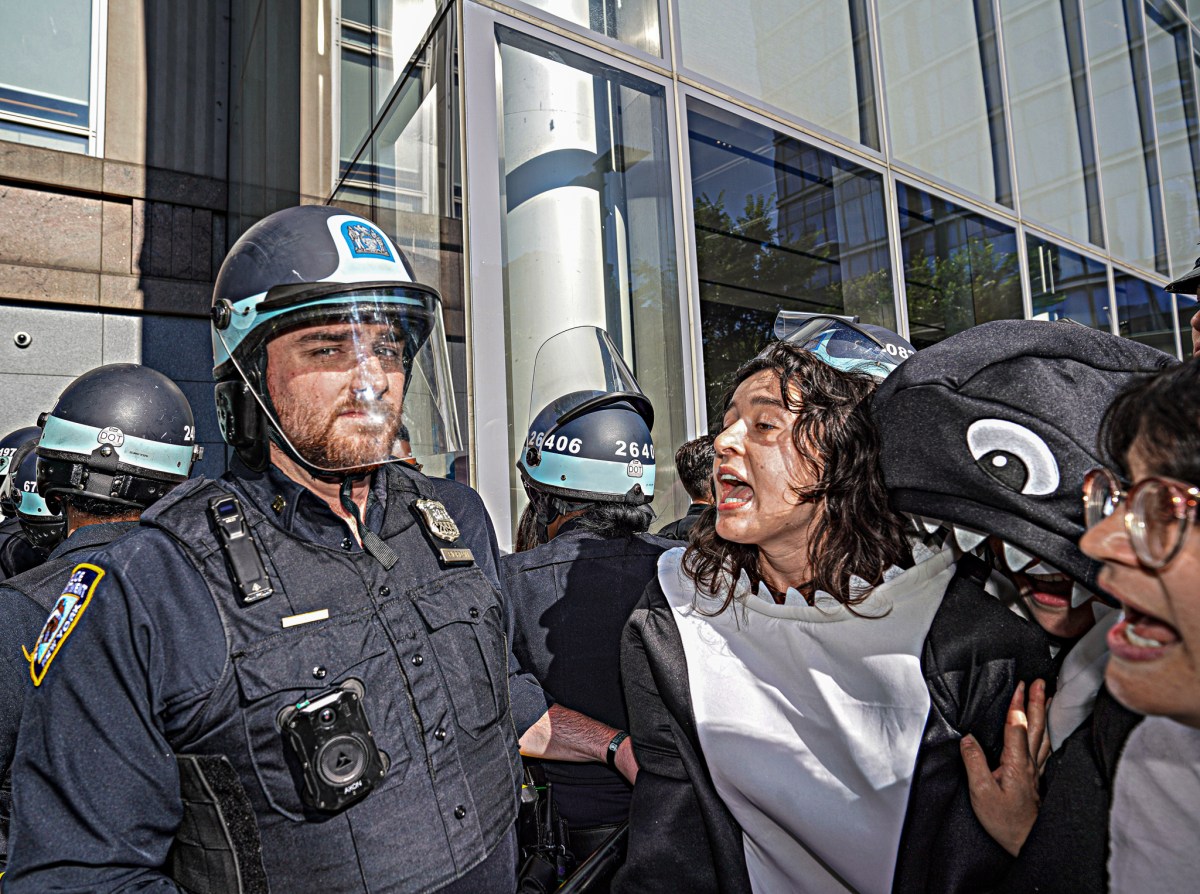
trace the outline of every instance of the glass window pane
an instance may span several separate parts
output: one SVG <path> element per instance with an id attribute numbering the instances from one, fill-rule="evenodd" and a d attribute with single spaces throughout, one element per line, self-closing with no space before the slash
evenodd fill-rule
<path id="1" fill-rule="evenodd" d="M 897 188 L 910 340 L 919 349 L 979 323 L 1000 319 L 1017 319 L 1023 316 L 1015 229 L 899 182 Z"/>
<path id="2" fill-rule="evenodd" d="M 360 157 L 352 163 L 332 197 L 332 204 L 371 218 L 389 234 L 410 263 L 417 281 L 435 287 L 441 295 L 451 358 L 451 371 L 456 389 L 465 388 L 463 245 L 461 191 L 458 173 L 459 120 L 456 85 L 450 75 L 455 49 L 454 17 L 447 17 L 428 41 L 416 66 L 399 86 Z M 468 479 L 467 453 L 445 456 L 418 456 L 428 474 Z M 456 393 L 460 432 L 467 432 L 465 392 Z"/>
<path id="3" fill-rule="evenodd" d="M 524 0 L 527 4 L 579 26 L 584 27 L 631 45 L 651 55 L 661 55 L 661 45 L 658 0 Z"/>
<path id="4" fill-rule="evenodd" d="M 698 73 L 801 118 L 875 148 L 879 147 L 865 0 L 745 0 L 736 15 L 731 15 L 728 0 L 679 0 L 678 9 L 683 65 Z"/>
<path id="5" fill-rule="evenodd" d="M 1097 136 L 1097 152 L 1100 163 L 1109 248 L 1112 254 L 1137 265 L 1166 272 L 1166 250 L 1150 104 L 1150 93 L 1140 19 L 1136 3 L 1119 0 L 1084 0 L 1085 24 Z"/>
<path id="6" fill-rule="evenodd" d="M 4 3 L 3 26 L 0 30 L 0 111 L 83 127 L 90 126 L 89 108 L 92 28 L 92 0 L 40 0 L 36 3 Z"/>
<path id="7" fill-rule="evenodd" d="M 433 20 L 445 0 L 374 0 L 376 53 L 375 60 L 375 104 L 376 110 L 385 103 L 391 90 L 409 62 Z"/>
<path id="8" fill-rule="evenodd" d="M 87 154 L 89 139 L 85 136 L 28 126 L 14 122 L 0 119 L 0 140 L 28 145 Z"/>
<path id="9" fill-rule="evenodd" d="M 1171 295 L 1158 286 L 1124 273 L 1115 273 L 1114 286 L 1119 328 L 1119 334 L 1157 348 L 1172 355 L 1176 355 L 1174 317 Z"/>
<path id="10" fill-rule="evenodd" d="M 689 102 L 688 127 L 705 371 L 710 423 L 719 417 L 723 394 L 737 368 L 771 340 L 776 312 L 782 309 L 856 315 L 865 321 L 895 328 L 895 309 L 881 176 L 815 147 L 701 102 Z"/>
<path id="11" fill-rule="evenodd" d="M 1146 3 L 1147 48 L 1150 64 L 1170 259 L 1170 276 L 1179 275 L 1192 268 L 1195 257 L 1195 246 L 1200 234 L 1200 205 L 1198 199 L 1197 173 L 1200 168 L 1200 144 L 1191 57 L 1188 45 L 1188 25 L 1161 0 Z"/>
<path id="12" fill-rule="evenodd" d="M 509 456 L 515 459 L 530 422 L 531 379 L 536 352 L 549 336 L 574 326 L 593 325 L 605 328 L 656 408 L 653 438 L 658 448 L 655 510 L 665 517 L 683 513 L 688 499 L 674 484 L 673 450 L 686 439 L 682 339 L 665 88 L 503 27 L 498 27 L 500 72 L 502 219 L 509 410 Z M 515 472 L 511 479 L 512 519 L 517 519 L 526 499 Z"/>
<path id="13" fill-rule="evenodd" d="M 994 19 L 990 0 L 878 0 L 879 22 L 884 88 L 891 113 L 888 118 L 894 156 L 939 178 L 997 203 L 1011 205 L 1012 199 Z"/>
<path id="14" fill-rule="evenodd" d="M 1091 123 L 1084 70 L 1083 32 L 1076 3 L 1047 3 L 1042 0 L 1000 0 L 1016 169 L 1022 215 L 1060 230 L 1078 239 L 1103 245 Z"/>
<path id="15" fill-rule="evenodd" d="M 1027 256 L 1031 289 L 1033 319 L 1046 320 L 1071 319 L 1093 328 L 1110 332 L 1109 293 L 1106 267 L 1103 263 L 1027 234 Z"/>
<path id="16" fill-rule="evenodd" d="M 343 42 L 341 53 L 340 111 L 340 141 L 341 163 L 340 176 L 344 176 L 357 150 L 370 129 L 372 121 L 371 82 L 371 59 L 369 55 L 359 52 Z"/>

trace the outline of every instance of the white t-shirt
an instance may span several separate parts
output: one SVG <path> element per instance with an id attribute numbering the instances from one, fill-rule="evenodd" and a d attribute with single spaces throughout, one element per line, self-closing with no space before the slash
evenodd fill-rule
<path id="1" fill-rule="evenodd" d="M 1127 892 L 1182 892 L 1200 890 L 1200 730 L 1160 717 L 1148 717 L 1131 732 L 1117 766 L 1110 817 L 1110 856 L 1108 865 L 1111 891 L 1120 894 Z"/>
<path id="2" fill-rule="evenodd" d="M 826 594 L 819 592 L 812 607 L 793 589 L 782 606 L 775 603 L 764 586 L 752 593 L 745 576 L 739 584 L 737 601 L 721 615 L 707 616 L 693 606 L 695 586 L 681 571 L 682 548 L 661 556 L 658 576 L 681 636 L 688 667 L 690 692 L 702 751 L 717 791 L 742 827 L 748 873 L 755 892 L 890 892 L 915 762 L 931 703 L 918 658 L 933 618 L 954 573 L 953 555 L 947 550 L 905 572 L 895 568 L 853 613 Z M 701 595 L 699 608 L 713 610 L 720 601 Z"/>

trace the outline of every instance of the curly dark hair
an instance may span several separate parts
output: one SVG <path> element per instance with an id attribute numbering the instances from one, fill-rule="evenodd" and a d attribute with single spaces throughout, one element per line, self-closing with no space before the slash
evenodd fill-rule
<path id="1" fill-rule="evenodd" d="M 1106 410 L 1102 420 L 1098 441 L 1101 453 L 1122 477 L 1129 481 L 1129 454 L 1136 441 L 1145 462 L 1157 473 L 1200 486 L 1200 357 L 1169 367 L 1155 374 L 1137 379 L 1120 392 Z"/>
<path id="2" fill-rule="evenodd" d="M 791 436 L 800 458 L 818 480 L 807 488 L 788 483 L 795 495 L 806 502 L 821 503 L 822 516 L 807 547 L 812 577 L 799 588 L 810 600 L 818 589 L 829 593 L 841 603 L 851 607 L 864 601 L 870 593 L 852 594 L 849 584 L 853 574 L 876 586 L 882 582 L 884 572 L 893 565 L 910 565 L 911 552 L 905 537 L 903 519 L 890 509 L 880 466 L 880 437 L 866 405 L 877 384 L 870 376 L 836 370 L 808 352 L 779 341 L 739 368 L 724 400 L 727 410 L 740 383 L 765 370 L 777 376 L 783 405 L 798 415 Z M 733 603 L 740 574 L 744 570 L 755 588 L 762 580 L 756 546 L 729 542 L 717 534 L 710 514 L 717 512 L 714 506 L 701 518 L 683 559 L 684 572 L 706 590 L 725 599 L 712 614 L 720 614 Z"/>
<path id="3" fill-rule="evenodd" d="M 712 477 L 714 462 L 713 435 L 707 434 L 686 442 L 678 448 L 674 456 L 678 476 L 686 491 L 693 502 L 708 501 L 713 498 L 712 485 Z"/>

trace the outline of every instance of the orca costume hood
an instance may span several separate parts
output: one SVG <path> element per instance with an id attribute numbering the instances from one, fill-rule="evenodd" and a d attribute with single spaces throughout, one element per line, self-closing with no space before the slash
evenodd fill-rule
<path id="1" fill-rule="evenodd" d="M 1052 565 L 1095 592 L 1098 566 L 1079 551 L 1077 544 L 1083 532 L 1081 485 L 1085 471 L 1102 463 L 1096 444 L 1100 421 L 1111 399 L 1139 374 L 1149 374 L 1176 362 L 1174 357 L 1139 343 L 1070 322 L 1020 321 L 995 321 L 968 329 L 914 354 L 880 385 L 872 400 L 872 413 L 881 431 L 883 472 L 893 508 L 990 534 Z"/>

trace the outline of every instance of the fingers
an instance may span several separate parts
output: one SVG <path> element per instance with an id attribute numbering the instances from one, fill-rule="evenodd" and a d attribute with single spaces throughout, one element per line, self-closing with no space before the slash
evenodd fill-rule
<path id="1" fill-rule="evenodd" d="M 1028 722 L 1028 732 L 1031 750 L 1035 754 L 1039 752 L 1043 739 L 1046 735 L 1047 703 L 1044 680 L 1038 679 L 1031 684 L 1026 710 Z"/>
<path id="2" fill-rule="evenodd" d="M 974 737 L 966 734 L 960 741 L 960 750 L 968 778 L 969 788 L 973 795 L 987 792 L 997 787 L 997 785 L 982 748 Z"/>
<path id="3" fill-rule="evenodd" d="M 1016 769 L 1023 769 L 1032 765 L 1034 759 L 1031 750 L 1028 718 L 1024 709 L 1024 683 L 1019 683 L 1014 693 L 1006 720 L 1004 731 L 1004 742 L 1001 757 L 1001 765 Z"/>

